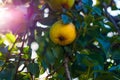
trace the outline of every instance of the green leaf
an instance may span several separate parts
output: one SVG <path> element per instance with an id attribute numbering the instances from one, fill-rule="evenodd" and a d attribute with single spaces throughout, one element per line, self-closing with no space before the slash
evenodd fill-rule
<path id="1" fill-rule="evenodd" d="M 15 69 L 15 64 L 13 63 L 9 63 L 7 66 L 8 69 Z"/>
<path id="2" fill-rule="evenodd" d="M 82 63 L 83 63 L 87 66 L 92 67 L 96 65 L 97 63 L 98 65 L 97 61 L 94 60 L 87 56 L 83 59 L 82 58 Z"/>
<path id="3" fill-rule="evenodd" d="M 77 29 L 80 29 L 81 25 L 80 27 L 80 21 L 78 20 L 77 19 L 74 23 Z"/>
<path id="4" fill-rule="evenodd" d="M 68 15 L 63 14 L 61 15 L 62 19 L 62 20 L 64 24 L 67 24 L 73 21 L 71 19 Z"/>
<path id="5" fill-rule="evenodd" d="M 84 18 L 86 23 L 89 24 L 93 22 L 94 18 L 92 15 L 86 15 L 88 16 L 84 16 L 86 17 Z"/>
<path id="6" fill-rule="evenodd" d="M 93 2 L 92 0 L 82 0 L 82 3 L 86 4 L 84 5 L 92 6 Z"/>
<path id="7" fill-rule="evenodd" d="M 120 63 L 119 65 L 111 67 L 109 70 L 110 71 L 119 71 L 120 73 Z"/>
<path id="8" fill-rule="evenodd" d="M 52 48 L 52 52 L 54 57 L 58 59 L 58 58 L 63 57 L 63 54 L 64 52 L 61 46 L 56 46 Z"/>
<path id="9" fill-rule="evenodd" d="M 98 15 L 101 16 L 102 12 L 100 9 L 101 8 L 95 7 L 94 6 L 92 10 L 94 11 L 92 12 Z"/>
<path id="10" fill-rule="evenodd" d="M 0 72 L 0 80 L 14 80 L 15 72 L 15 68 L 10 68 L 12 69 L 9 68 L 7 68 L 3 70 Z"/>
<path id="11" fill-rule="evenodd" d="M 107 53 L 109 51 L 110 47 L 110 42 L 104 38 L 97 38 L 98 41 L 101 45 L 104 52 Z"/>
<path id="12" fill-rule="evenodd" d="M 28 53 L 29 51 L 29 46 L 23 48 L 23 53 Z"/>
<path id="13" fill-rule="evenodd" d="M 98 77 L 94 80 L 102 80 L 100 79 L 105 80 L 116 80 L 114 76 L 115 75 L 109 72 L 102 72 L 102 73 L 98 75 Z"/>
<path id="14" fill-rule="evenodd" d="M 0 52 L 4 54 L 8 53 L 8 47 L 0 47 Z"/>
<path id="15" fill-rule="evenodd" d="M 41 64 L 45 71 L 48 67 L 48 66 L 44 59 L 41 61 Z"/>
<path id="16" fill-rule="evenodd" d="M 0 60 L 0 66 L 3 66 L 4 64 L 4 62 Z"/>
<path id="17" fill-rule="evenodd" d="M 50 49 L 47 49 L 47 52 L 45 54 L 45 58 L 44 58 L 49 65 L 54 65 L 56 57 L 55 59 L 55 57 L 53 53 Z"/>
<path id="18" fill-rule="evenodd" d="M 71 73 L 73 77 L 77 77 L 81 74 L 87 71 L 87 66 L 84 64 L 83 59 L 86 59 L 84 58 L 88 55 L 76 53 L 75 57 L 75 61 L 73 63 L 71 67 Z"/>
<path id="19" fill-rule="evenodd" d="M 102 57 L 99 53 L 96 53 L 88 55 L 90 58 L 96 62 L 98 63 L 96 64 L 94 65 L 99 65 L 103 67 L 104 63 L 104 60 L 103 55 Z"/>
<path id="20" fill-rule="evenodd" d="M 16 38 L 12 33 L 8 33 L 7 32 L 6 37 L 10 42 L 14 43 L 16 39 Z"/>
<path id="21" fill-rule="evenodd" d="M 0 46 L 4 41 L 3 39 L 0 34 Z"/>
<path id="22" fill-rule="evenodd" d="M 27 67 L 29 72 L 33 74 L 34 75 L 38 74 L 39 72 L 39 65 L 36 63 L 29 63 Z"/>
<path id="23" fill-rule="evenodd" d="M 116 49 L 111 51 L 112 58 L 119 61 L 120 57 L 120 48 L 116 48 L 115 46 Z"/>

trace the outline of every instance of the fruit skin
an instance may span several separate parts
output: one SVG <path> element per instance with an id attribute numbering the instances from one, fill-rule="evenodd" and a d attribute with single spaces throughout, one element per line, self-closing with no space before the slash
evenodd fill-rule
<path id="1" fill-rule="evenodd" d="M 67 45 L 71 43 L 75 40 L 76 36 L 76 31 L 75 27 L 73 23 L 65 24 L 63 24 L 62 20 L 58 20 L 60 21 L 55 22 L 50 29 L 50 39 L 56 44 L 62 45 L 63 46 Z"/>
<path id="2" fill-rule="evenodd" d="M 67 9 L 71 9 L 75 2 L 75 0 L 46 0 L 46 1 L 53 11 L 61 11 L 63 7 Z"/>

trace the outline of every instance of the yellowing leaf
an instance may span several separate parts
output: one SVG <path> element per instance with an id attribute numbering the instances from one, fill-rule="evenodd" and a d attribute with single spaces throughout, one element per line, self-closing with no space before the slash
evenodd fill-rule
<path id="1" fill-rule="evenodd" d="M 6 36 L 7 40 L 13 43 L 14 43 L 16 39 L 15 35 L 14 35 L 11 33 L 7 33 Z"/>

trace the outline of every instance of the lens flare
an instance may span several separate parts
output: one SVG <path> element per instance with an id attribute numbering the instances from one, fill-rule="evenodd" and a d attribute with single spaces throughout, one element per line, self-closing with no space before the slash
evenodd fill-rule
<path id="1" fill-rule="evenodd" d="M 13 30 L 13 28 L 16 32 L 16 30 L 20 30 L 21 26 L 25 26 L 25 21 L 26 23 L 25 17 L 25 13 L 24 15 L 23 11 L 18 8 L 10 7 L 12 8 L 5 8 L 1 7 L 0 10 L 0 33 L 2 29 L 2 31 L 10 30 Z"/>
<path id="2" fill-rule="evenodd" d="M 3 28 L 1 27 L 5 25 L 7 21 L 6 22 L 6 18 L 9 18 L 10 16 L 11 15 L 7 12 L 7 8 L 0 8 L 0 28 Z"/>

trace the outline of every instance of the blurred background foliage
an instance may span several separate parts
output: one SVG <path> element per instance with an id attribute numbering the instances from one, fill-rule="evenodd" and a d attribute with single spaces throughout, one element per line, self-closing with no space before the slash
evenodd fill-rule
<path id="1" fill-rule="evenodd" d="M 0 24 L 0 27 L 4 27 L 0 29 L 0 80 L 102 80 L 120 80 L 120 17 L 119 15 L 120 13 L 114 16 L 109 12 L 108 13 L 108 8 L 111 8 L 113 10 L 119 10 L 120 8 L 117 4 L 117 0 L 75 0 L 75 2 L 74 6 L 70 9 L 69 10 L 63 7 L 61 11 L 55 11 L 47 4 L 47 0 L 1 0 L 0 7 L 9 7 L 12 9 L 17 7 L 17 9 L 20 8 L 24 13 L 25 20 L 25 24 L 27 28 L 22 29 L 18 27 L 24 26 L 23 25 L 23 23 L 18 25 L 12 25 L 13 28 L 11 28 L 7 30 L 6 26 L 1 26 Z M 49 38 L 49 30 L 53 23 L 61 18 L 64 23 L 74 22 L 73 23 L 76 27 L 77 33 L 77 37 L 75 41 L 71 44 L 66 46 L 62 46 L 54 44 Z M 68 62 L 67 62 L 70 74 L 71 79 L 67 79 L 66 73 L 65 60 L 66 56 L 68 58 Z M 14 16 L 11 17 L 15 18 Z M 15 30 L 18 29 L 18 31 Z M 10 22 L 13 23 L 15 22 Z"/>

